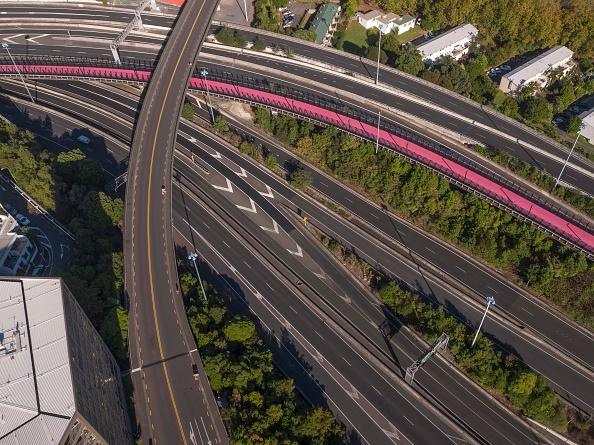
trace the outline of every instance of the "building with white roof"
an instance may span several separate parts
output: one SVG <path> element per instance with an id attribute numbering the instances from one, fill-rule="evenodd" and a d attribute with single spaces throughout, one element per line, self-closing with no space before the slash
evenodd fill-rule
<path id="1" fill-rule="evenodd" d="M 441 58 L 448 55 L 453 57 L 457 60 L 468 52 L 470 46 L 478 34 L 478 29 L 469 24 L 464 24 L 452 29 L 417 46 L 422 56 L 423 60 L 427 63 L 435 63 Z"/>
<path id="2" fill-rule="evenodd" d="M 128 445 L 132 443 L 131 427 L 126 409 L 118 366 L 104 343 L 64 283 L 58 278 L 24 278 L 0 278 L 0 445 L 73 445 L 77 444 L 100 445 Z"/>
<path id="3" fill-rule="evenodd" d="M 7 212 L 3 208 L 0 212 L 0 267 L 2 274 L 15 275 L 19 269 L 26 269 L 30 262 L 37 252 L 37 247 L 32 244 L 27 237 L 18 232 L 19 226 L 18 222 Z"/>
<path id="4" fill-rule="evenodd" d="M 594 143 L 594 107 L 590 109 L 585 111 L 578 116 L 582 119 L 582 122 L 586 127 L 581 134 L 585 138 L 591 143 Z"/>
<path id="5" fill-rule="evenodd" d="M 387 34 L 397 27 L 399 35 L 413 28 L 415 24 L 415 19 L 408 15 L 400 16 L 396 14 L 392 13 L 385 14 L 385 15 L 378 11 L 373 10 L 364 14 L 358 13 L 356 15 L 358 22 L 367 29 L 377 27 L 382 33 Z"/>
<path id="6" fill-rule="evenodd" d="M 539 87 L 545 86 L 548 80 L 551 71 L 559 67 L 564 67 L 563 73 L 565 76 L 572 66 L 572 61 L 573 51 L 564 46 L 557 46 L 532 59 L 511 71 L 503 75 L 499 87 L 504 93 L 518 93 L 524 86 L 533 82 Z"/>

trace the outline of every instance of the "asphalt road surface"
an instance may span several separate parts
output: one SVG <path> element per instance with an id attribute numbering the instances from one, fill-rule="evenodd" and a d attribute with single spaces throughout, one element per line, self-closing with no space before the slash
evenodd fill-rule
<path id="1" fill-rule="evenodd" d="M 445 368 L 439 366 L 432 369 L 431 374 L 427 376 L 418 375 L 418 379 L 421 383 L 423 393 L 430 394 L 448 405 L 458 417 L 462 418 L 484 440 L 491 443 L 520 443 L 528 439 L 531 433 L 523 425 L 507 415 L 492 411 L 491 402 L 484 400 L 484 394 L 480 391 L 475 391 L 472 387 L 468 388 Z M 422 347 L 415 345 L 413 340 L 406 339 L 394 339 L 394 348 L 398 350 L 398 357 L 406 367 L 408 361 L 412 362 L 422 351 Z M 238 255 L 243 259 L 231 262 L 238 268 L 247 267 L 245 276 L 250 276 L 250 281 L 255 269 L 260 270 L 250 261 L 245 261 L 245 257 Z M 280 302 L 274 305 L 280 311 L 285 311 L 285 317 L 295 327 L 295 323 L 292 317 L 292 309 L 284 307 Z M 95 94 L 101 95 L 103 85 L 89 85 L 84 87 Z M 346 312 L 350 310 L 344 301 L 334 299 L 333 305 Z M 215 229 L 218 224 L 203 221 L 204 226 L 200 225 L 200 231 Z M 112 100 L 108 101 L 110 110 L 124 110 L 131 107 L 114 104 Z M 327 263 L 317 254 L 314 258 L 328 271 L 332 270 L 332 266 Z M 230 237 L 222 235 L 223 243 L 218 245 L 220 249 L 229 249 Z M 182 131 L 200 137 L 199 133 L 186 126 L 182 126 Z M 341 275 L 332 277 L 335 282 L 344 282 L 348 277 Z M 188 143 L 187 139 L 179 138 L 185 147 L 192 148 L 192 144 Z M 349 295 L 355 295 L 359 291 L 346 288 Z M 343 351 L 345 359 L 350 363 L 348 351 Z M 196 206 L 188 200 L 185 205 L 191 208 Z M 210 243 L 217 236 L 209 234 L 208 238 Z M 375 342 L 384 342 L 380 336 Z M 294 265 L 295 270 L 304 266 Z M 300 332 L 312 332 L 308 328 Z M 316 342 L 312 341 L 316 348 L 320 346 Z M 381 317 L 376 323 L 381 325 Z M 126 155 L 120 154 L 118 158 L 122 158 Z M 400 350 L 406 355 L 401 357 Z M 357 324 L 365 324 L 364 320 Z M 397 416 L 387 418 L 401 418 Z M 370 304 L 365 301 L 361 304 Z M 194 217 L 192 221 L 199 220 Z M 247 168 L 253 169 L 247 164 Z M 176 227 L 180 227 L 176 221 Z M 500 439 L 494 439 L 500 435 Z"/>
<path id="2" fill-rule="evenodd" d="M 189 0 L 181 11 L 174 29 L 146 91 L 145 100 L 140 111 L 133 139 L 128 172 L 129 186 L 126 190 L 126 213 L 124 238 L 126 290 L 130 299 L 130 334 L 132 373 L 141 421 L 143 438 L 148 442 L 150 437 L 155 444 L 196 444 L 198 439 L 205 444 L 227 443 L 226 433 L 188 325 L 180 295 L 176 293 L 177 275 L 171 223 L 171 195 L 161 191 L 169 189 L 173 148 L 176 136 L 178 120 L 193 64 L 218 2 L 210 0 Z M 199 379 L 195 380 L 192 374 L 192 363 L 200 368 Z"/>

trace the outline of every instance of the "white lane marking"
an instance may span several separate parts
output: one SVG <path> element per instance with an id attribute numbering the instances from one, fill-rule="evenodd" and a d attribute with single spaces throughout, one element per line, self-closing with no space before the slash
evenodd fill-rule
<path id="1" fill-rule="evenodd" d="M 203 220 L 203 224 L 210 230 L 210 228 Z"/>
<path id="2" fill-rule="evenodd" d="M 250 269 L 252 269 L 250 265 L 245 261 L 244 260 L 244 264 Z"/>
<path id="3" fill-rule="evenodd" d="M 372 385 L 372 387 L 378 394 L 382 395 L 383 394 Z"/>
<path id="4" fill-rule="evenodd" d="M 497 293 L 500 293 L 498 291 L 489 286 L 486 286 L 494 292 Z"/>
<path id="5" fill-rule="evenodd" d="M 426 249 L 435 254 L 435 252 L 429 248 L 427 246 Z"/>
<path id="6" fill-rule="evenodd" d="M 267 283 L 266 284 L 270 289 L 274 291 L 274 289 L 269 285 L 271 284 Z"/>
<path id="7" fill-rule="evenodd" d="M 316 331 L 315 331 L 317 335 L 321 338 L 322 338 L 323 341 L 325 339 Z"/>
<path id="8" fill-rule="evenodd" d="M 343 199 L 345 199 L 350 202 L 352 203 L 354 202 L 350 199 L 346 197 Z"/>
<path id="9" fill-rule="evenodd" d="M 289 306 L 290 309 L 296 314 L 297 314 L 297 311 L 291 306 Z"/>
<path id="10" fill-rule="evenodd" d="M 523 310 L 529 314 L 529 315 L 533 316 L 533 314 L 523 307 L 520 307 L 521 310 Z"/>
<path id="11" fill-rule="evenodd" d="M 235 172 L 238 176 L 243 177 L 247 177 L 247 173 L 245 169 L 243 167 L 239 167 L 241 171 L 242 172 Z"/>
<path id="12" fill-rule="evenodd" d="M 279 234 L 279 229 L 278 225 L 275 220 L 272 220 L 273 224 L 273 228 L 272 229 L 267 227 L 261 226 L 260 226 L 263 230 L 278 234 Z"/>
<path id="13" fill-rule="evenodd" d="M 460 266 L 454 266 L 457 268 L 461 271 L 465 273 L 466 273 L 466 269 L 465 271 L 464 269 L 459 267 Z"/>
<path id="14" fill-rule="evenodd" d="M 342 357 L 345 362 L 350 366 L 353 366 L 343 357 Z"/>
<path id="15" fill-rule="evenodd" d="M 292 251 L 288 249 L 287 250 L 288 252 L 294 255 L 301 257 L 303 257 L 303 253 L 301 248 L 300 246 L 296 244 L 297 250 L 298 251 Z"/>
<path id="16" fill-rule="evenodd" d="M 328 187 L 328 185 L 320 181 L 318 182 L 321 186 L 322 185 L 326 187 Z"/>
<path id="17" fill-rule="evenodd" d="M 222 241 L 229 249 L 230 247 L 225 241 Z"/>
<path id="18" fill-rule="evenodd" d="M 274 194 L 273 196 L 272 192 L 271 187 L 265 184 L 266 189 L 267 187 L 267 191 L 266 193 L 262 192 L 259 192 L 262 196 L 270 198 L 274 198 Z"/>
<path id="19" fill-rule="evenodd" d="M 250 198 L 249 199 L 251 206 L 252 207 L 247 207 L 236 205 L 236 207 L 242 210 L 253 213 L 257 213 L 257 210 L 255 206 L 255 202 Z"/>
<path id="20" fill-rule="evenodd" d="M 233 188 L 231 183 L 229 179 L 228 178 L 224 178 L 226 179 L 227 187 L 213 185 L 213 188 L 224 191 L 233 193 Z"/>
<path id="21" fill-rule="evenodd" d="M 410 421 L 407 417 L 403 415 L 404 418 L 410 423 L 414 426 L 414 423 Z"/>
<path id="22" fill-rule="evenodd" d="M 377 219 L 379 219 L 379 217 L 372 213 L 369 213 L 369 214 Z"/>

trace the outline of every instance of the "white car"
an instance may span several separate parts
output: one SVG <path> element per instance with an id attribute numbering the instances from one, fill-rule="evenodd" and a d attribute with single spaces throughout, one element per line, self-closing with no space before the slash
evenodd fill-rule
<path id="1" fill-rule="evenodd" d="M 24 226 L 28 226 L 30 224 L 30 220 L 21 214 L 17 214 L 15 218 L 19 221 L 20 224 Z"/>

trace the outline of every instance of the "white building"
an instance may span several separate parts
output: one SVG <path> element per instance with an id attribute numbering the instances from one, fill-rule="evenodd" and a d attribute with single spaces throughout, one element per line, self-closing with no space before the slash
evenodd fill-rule
<path id="1" fill-rule="evenodd" d="M 453 57 L 457 60 L 463 55 L 467 53 L 470 46 L 478 34 L 478 29 L 469 24 L 465 24 L 452 29 L 417 46 L 417 47 L 426 63 L 433 63 L 445 56 L 449 55 Z"/>
<path id="2" fill-rule="evenodd" d="M 586 125 L 586 127 L 581 133 L 590 143 L 594 143 L 594 107 L 590 109 L 583 112 L 578 116 L 582 119 L 582 123 Z"/>
<path id="3" fill-rule="evenodd" d="M 538 56 L 509 72 L 503 75 L 499 87 L 504 93 L 518 93 L 524 86 L 534 82 L 538 87 L 542 87 L 546 85 L 551 71 L 559 67 L 564 67 L 563 74 L 565 75 L 573 66 L 571 60 L 574 52 L 564 46 L 557 46 Z"/>
<path id="4" fill-rule="evenodd" d="M 385 14 L 385 15 L 378 11 L 373 10 L 363 14 L 357 13 L 356 16 L 359 23 L 367 29 L 375 27 L 381 30 L 381 32 L 385 34 L 389 33 L 396 28 L 398 29 L 398 34 L 402 34 L 410 29 L 414 28 L 415 23 L 415 19 L 408 15 L 400 16 L 396 14 L 392 13 Z"/>
<path id="5" fill-rule="evenodd" d="M 130 423 L 126 409 L 119 370 L 115 360 L 70 292 L 59 278 L 23 278 L 0 278 L 0 445 L 129 445 L 133 443 Z"/>
<path id="6" fill-rule="evenodd" d="M 0 212 L 0 266 L 5 274 L 15 275 L 19 269 L 26 269 L 30 261 L 37 254 L 37 247 L 33 245 L 26 236 L 18 233 L 19 224 L 13 217 L 2 209 Z"/>

